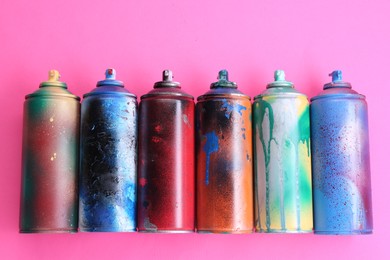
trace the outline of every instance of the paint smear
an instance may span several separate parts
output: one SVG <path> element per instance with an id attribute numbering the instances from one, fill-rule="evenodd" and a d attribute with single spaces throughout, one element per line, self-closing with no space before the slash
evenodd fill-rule
<path id="1" fill-rule="evenodd" d="M 142 188 L 147 184 L 147 180 L 144 178 L 140 178 L 139 183 Z"/>
<path id="2" fill-rule="evenodd" d="M 147 231 L 151 231 L 156 232 L 157 230 L 157 226 L 155 224 L 151 223 L 148 217 L 147 216 L 144 220 L 144 227 Z"/>
<path id="3" fill-rule="evenodd" d="M 209 172 L 210 158 L 211 154 L 218 151 L 219 147 L 218 141 L 218 137 L 215 132 L 216 131 L 211 131 L 213 132 L 206 133 L 206 143 L 204 147 L 203 148 L 206 154 L 206 171 L 205 184 L 208 185 L 209 183 Z"/>
<path id="4" fill-rule="evenodd" d="M 222 99 L 223 103 L 222 108 L 226 108 L 226 110 L 225 114 L 226 118 L 230 119 L 232 112 L 236 112 L 240 114 L 242 117 L 242 110 L 246 110 L 246 107 L 242 105 L 238 104 L 230 104 L 226 99 Z"/>

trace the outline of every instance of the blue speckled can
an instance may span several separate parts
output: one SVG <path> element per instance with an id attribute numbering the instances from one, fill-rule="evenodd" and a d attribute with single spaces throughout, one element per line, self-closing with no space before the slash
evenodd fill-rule
<path id="1" fill-rule="evenodd" d="M 94 90 L 84 95 L 84 100 L 81 107 L 81 138 L 80 145 L 81 149 L 80 168 L 80 188 L 79 221 L 80 231 L 115 232 L 127 232 L 136 231 L 136 191 L 137 149 L 137 101 L 136 96 L 128 92 L 121 81 L 115 80 L 115 69 L 106 69 L 106 79 L 98 82 Z"/>
<path id="2" fill-rule="evenodd" d="M 351 89 L 350 83 L 342 81 L 341 71 L 333 71 L 332 76 L 332 82 L 324 85 L 324 91 L 311 99 L 311 126 L 313 182 L 314 216 L 314 233 L 319 234 L 372 234 L 373 225 L 371 199 L 368 121 L 367 104 L 364 96 Z"/>

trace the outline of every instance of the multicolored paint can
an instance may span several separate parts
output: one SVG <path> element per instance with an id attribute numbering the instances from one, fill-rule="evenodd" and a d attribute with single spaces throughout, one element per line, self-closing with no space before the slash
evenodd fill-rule
<path id="1" fill-rule="evenodd" d="M 79 161 L 79 142 L 80 98 L 70 93 L 65 83 L 59 81 L 60 76 L 57 70 L 50 70 L 49 75 L 49 80 L 41 83 L 39 89 L 31 94 L 27 95 L 24 105 L 23 145 L 22 150 L 22 181 L 20 215 L 20 233 L 42 233 L 77 232 L 78 224 L 78 191 L 77 180 Z"/>
<path id="2" fill-rule="evenodd" d="M 211 84 L 211 90 L 199 97 L 196 106 L 196 127 L 197 181 L 197 231 L 205 233 L 251 233 L 253 229 L 253 188 L 252 157 L 252 141 L 251 106 L 250 97 L 238 90 L 236 83 L 229 81 L 227 70 L 220 70 L 217 82 Z"/>
<path id="3" fill-rule="evenodd" d="M 142 232 L 173 232 L 178 233 L 194 231 L 195 188 L 194 141 L 194 98 L 182 91 L 178 82 L 174 82 L 171 70 L 164 70 L 163 75 L 163 81 L 156 82 L 153 90 L 141 97 L 140 108 L 139 135 L 138 201 L 138 230 Z"/>
<path id="4" fill-rule="evenodd" d="M 311 170 L 309 103 L 306 96 L 294 89 L 294 85 L 290 82 L 286 81 L 284 71 L 278 69 L 275 73 L 275 81 L 267 85 L 267 89 L 261 94 L 255 97 L 253 108 L 255 175 L 255 226 L 257 232 L 280 233 L 293 233 L 312 232 L 313 226 Z"/>
<path id="5" fill-rule="evenodd" d="M 324 85 L 324 90 L 319 95 L 312 98 L 311 111 L 311 122 L 313 177 L 314 217 L 314 233 L 319 234 L 371 234 L 373 228 L 369 149 L 368 119 L 367 104 L 364 96 L 351 89 L 351 84 L 343 81 L 341 71 L 334 71 L 330 74 L 332 78 L 332 82 Z"/>
<path id="6" fill-rule="evenodd" d="M 106 79 L 98 82 L 97 87 L 89 93 L 85 94 L 81 107 L 80 172 L 80 190 L 79 219 L 80 231 L 113 232 L 127 232 L 136 231 L 136 223 L 137 155 L 137 97 L 124 88 L 123 82 L 116 80 L 116 73 L 114 69 L 106 69 Z"/>

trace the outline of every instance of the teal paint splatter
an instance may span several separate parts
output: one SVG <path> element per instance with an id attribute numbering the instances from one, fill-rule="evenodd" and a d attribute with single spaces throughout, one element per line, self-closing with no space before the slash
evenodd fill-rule
<path id="1" fill-rule="evenodd" d="M 226 108 L 225 117 L 229 119 L 230 119 L 232 112 L 236 112 L 240 114 L 242 117 L 242 110 L 246 110 L 246 107 L 242 105 L 238 104 L 230 104 L 226 99 L 222 99 L 223 103 L 222 108 Z"/>
<path id="2" fill-rule="evenodd" d="M 211 154 L 218 151 L 219 147 L 218 141 L 218 137 L 215 132 L 216 131 L 211 131 L 213 132 L 206 133 L 205 138 L 206 136 L 206 143 L 203 148 L 206 154 L 206 171 L 205 184 L 208 185 L 209 183 L 209 172 L 210 158 Z"/>
<path id="3" fill-rule="evenodd" d="M 307 105 L 305 109 L 299 119 L 298 125 L 299 129 L 299 135 L 300 133 L 299 140 L 300 141 L 306 144 L 307 149 L 308 153 L 308 157 L 310 157 L 311 152 L 310 141 L 310 114 L 309 105 Z"/>
<path id="4" fill-rule="evenodd" d="M 306 144 L 307 152 L 307 156 L 309 157 L 311 156 L 310 137 L 310 115 L 309 104 L 307 104 L 306 108 L 300 116 L 298 121 L 299 135 L 298 140 L 294 140 L 296 147 L 296 153 L 299 154 L 299 142 Z M 299 168 L 300 166 L 299 159 L 297 155 L 297 161 L 296 178 L 297 182 L 296 183 L 297 195 L 296 199 L 297 211 L 297 219 L 298 225 L 297 227 L 300 231 L 301 227 L 301 198 L 300 193 L 302 192 L 302 188 L 301 175 L 303 174 Z M 309 193 L 308 191 L 308 196 L 311 196 L 311 189 Z"/>
<path id="5" fill-rule="evenodd" d="M 268 110 L 269 120 L 270 134 L 269 139 L 266 143 L 265 137 L 264 139 L 263 131 L 259 131 L 260 136 L 260 140 L 262 144 L 263 151 L 265 159 L 266 173 L 266 224 L 267 230 L 270 230 L 271 221 L 270 218 L 270 213 L 269 190 L 269 178 L 270 168 L 269 168 L 271 148 L 271 141 L 276 141 L 273 136 L 274 118 L 273 114 L 273 110 L 271 104 L 263 100 L 259 100 L 259 105 L 260 109 L 258 111 L 255 115 L 255 121 L 261 130 L 262 123 L 265 119 L 266 110 Z"/>

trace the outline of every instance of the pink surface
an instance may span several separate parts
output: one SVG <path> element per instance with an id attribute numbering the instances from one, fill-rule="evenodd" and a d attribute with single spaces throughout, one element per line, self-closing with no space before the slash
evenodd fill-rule
<path id="1" fill-rule="evenodd" d="M 0 92 L 1 116 L 0 139 L 0 259 L 19 258 L 47 259 L 94 258 L 180 258 L 185 259 L 218 258 L 262 259 L 273 258 L 327 258 L 390 259 L 389 245 L 390 235 L 388 151 L 390 127 L 385 123 L 389 120 L 390 70 L 390 2 L 386 0 L 368 1 L 364 0 L 346 1 L 331 0 L 325 1 L 283 1 L 279 0 L 225 1 L 176 0 L 154 1 L 37 1 L 15 0 L 0 2 Z M 327 74 L 334 69 L 343 69 L 345 80 L 352 82 L 355 90 L 366 95 L 369 107 L 372 183 L 374 215 L 374 235 L 363 236 L 268 235 L 264 234 L 240 235 L 170 235 L 127 233 L 88 233 L 52 235 L 20 235 L 18 231 L 21 161 L 22 106 L 25 94 L 32 92 L 46 79 L 48 69 L 57 68 L 73 93 L 81 95 L 91 90 L 104 76 L 106 67 L 116 67 L 118 79 L 123 80 L 128 89 L 139 96 L 150 90 L 154 82 L 161 79 L 161 71 L 166 68 L 173 69 L 176 80 L 181 82 L 184 90 L 196 96 L 207 91 L 211 82 L 215 81 L 219 68 L 229 69 L 231 80 L 238 82 L 240 90 L 253 97 L 262 91 L 267 83 L 273 80 L 273 71 L 280 68 L 286 71 L 287 79 L 294 82 L 297 88 L 311 97 L 319 92 L 324 84 L 330 80 Z"/>

